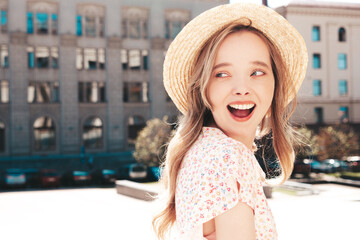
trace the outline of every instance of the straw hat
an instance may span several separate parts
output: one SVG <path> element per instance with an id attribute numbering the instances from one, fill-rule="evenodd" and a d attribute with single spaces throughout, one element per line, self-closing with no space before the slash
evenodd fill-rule
<path id="1" fill-rule="evenodd" d="M 163 69 L 163 79 L 165 88 L 171 98 L 178 109 L 184 114 L 187 112 L 187 87 L 188 81 L 191 75 L 197 58 L 202 48 L 209 38 L 221 30 L 227 25 L 235 21 L 241 23 L 248 24 L 248 18 L 252 21 L 251 26 L 259 30 L 266 35 L 279 51 L 282 58 L 289 77 L 288 82 L 293 84 L 294 90 L 298 91 L 305 76 L 308 58 L 306 46 L 304 40 L 300 34 L 288 21 L 275 11 L 262 5 L 247 3 L 233 3 L 219 6 L 206 11 L 201 14 L 188 23 L 177 36 L 170 45 L 165 58 Z M 292 93 L 287 102 L 289 103 L 295 96 Z"/>

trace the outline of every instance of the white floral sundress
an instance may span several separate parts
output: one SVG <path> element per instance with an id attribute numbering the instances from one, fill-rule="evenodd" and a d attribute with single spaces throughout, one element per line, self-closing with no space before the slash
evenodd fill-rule
<path id="1" fill-rule="evenodd" d="M 206 239 L 203 235 L 203 224 L 235 206 L 240 201 L 244 202 L 253 209 L 254 213 L 256 236 L 256 240 L 273 240 L 277 239 L 277 235 L 275 223 L 264 193 L 262 184 L 265 178 L 265 175 L 258 163 L 252 151 L 240 142 L 226 136 L 220 129 L 208 127 L 204 127 L 198 139 L 189 150 L 183 160 L 182 165 L 177 178 L 177 183 L 175 199 L 176 203 L 176 221 L 175 226 L 176 230 L 175 239 L 192 240 L 201 240 Z M 241 185 L 238 191 L 237 182 Z"/>

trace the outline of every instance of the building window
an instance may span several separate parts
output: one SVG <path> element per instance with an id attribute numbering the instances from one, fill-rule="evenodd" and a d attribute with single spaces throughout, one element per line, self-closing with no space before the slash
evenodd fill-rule
<path id="1" fill-rule="evenodd" d="M 58 3 L 47 1 L 28 1 L 27 6 L 26 14 L 27 18 L 27 34 L 47 35 L 54 34 L 54 35 L 58 34 Z"/>
<path id="2" fill-rule="evenodd" d="M 345 42 L 346 40 L 346 31 L 342 26 L 340 29 L 339 27 L 338 34 L 338 41 L 341 42 Z"/>
<path id="3" fill-rule="evenodd" d="M 48 34 L 48 14 L 46 13 L 38 13 L 40 12 L 36 13 L 36 19 L 37 33 L 40 34 Z"/>
<path id="4" fill-rule="evenodd" d="M 343 70 L 347 68 L 347 58 L 346 54 L 342 53 L 339 53 L 338 56 L 338 68 L 339 70 Z"/>
<path id="5" fill-rule="evenodd" d="M 348 123 L 349 121 L 349 110 L 347 106 L 340 106 L 339 111 L 339 121 L 342 123 Z"/>
<path id="6" fill-rule="evenodd" d="M 105 82 L 79 82 L 78 85 L 78 92 L 79 102 L 82 103 L 99 103 L 106 102 Z"/>
<path id="7" fill-rule="evenodd" d="M 77 36 L 96 37 L 104 37 L 105 35 L 105 23 L 104 19 L 105 13 L 105 7 L 97 5 L 87 4 L 79 4 L 77 8 L 76 23 L 76 32 Z"/>
<path id="8" fill-rule="evenodd" d="M 41 68 L 58 68 L 58 60 L 59 56 L 57 47 L 50 47 L 52 48 L 44 47 L 35 47 L 37 48 L 32 47 L 28 47 L 27 49 L 28 59 L 28 68 L 36 68 L 34 67 Z"/>
<path id="9" fill-rule="evenodd" d="M 45 47 L 36 47 L 35 55 L 35 59 L 37 68 L 47 68 L 49 67 L 49 63 L 50 57 L 49 48 Z"/>
<path id="10" fill-rule="evenodd" d="M 28 103 L 56 103 L 60 101 L 59 96 L 60 96 L 59 91 L 59 83 L 57 82 L 30 82 L 28 88 L 28 93 L 27 100 L 28 98 Z"/>
<path id="11" fill-rule="evenodd" d="M 7 31 L 7 25 L 8 21 L 7 10 L 3 9 L 0 9 L 0 29 L 2 33 L 6 33 Z"/>
<path id="12" fill-rule="evenodd" d="M 58 34 L 58 15 L 54 13 L 52 14 L 51 15 L 51 24 L 52 22 L 51 29 L 51 33 L 54 35 Z"/>
<path id="13" fill-rule="evenodd" d="M 5 126 L 4 122 L 0 120 L 0 153 L 6 152 L 5 151 Z"/>
<path id="14" fill-rule="evenodd" d="M 35 66 L 35 60 L 34 49 L 33 47 L 29 47 L 27 48 L 28 58 L 28 68 L 34 68 Z"/>
<path id="15" fill-rule="evenodd" d="M 186 22 L 180 21 L 171 21 L 167 20 L 165 23 L 165 28 L 166 26 L 165 33 L 165 38 L 168 39 L 174 39 L 186 24 Z"/>
<path id="16" fill-rule="evenodd" d="M 54 122 L 51 118 L 44 116 L 43 116 L 36 119 L 33 125 L 34 137 L 35 143 L 34 141 L 35 149 L 35 150 L 40 151 L 48 151 L 55 150 L 56 148 L 56 137 L 55 126 Z"/>
<path id="17" fill-rule="evenodd" d="M 85 16 L 85 35 L 91 37 L 95 37 L 96 35 L 96 18 L 92 16 Z"/>
<path id="18" fill-rule="evenodd" d="M 29 34 L 33 34 L 34 30 L 33 18 L 33 14 L 32 12 L 28 12 L 27 15 L 27 33 Z"/>
<path id="19" fill-rule="evenodd" d="M 1 68 L 8 68 L 9 66 L 9 59 L 8 46 L 6 45 L 0 45 L 0 64 Z"/>
<path id="20" fill-rule="evenodd" d="M 321 96 L 322 92 L 321 84 L 321 80 L 313 80 L 313 95 L 316 96 Z"/>
<path id="21" fill-rule="evenodd" d="M 45 34 L 52 34 L 56 35 L 58 32 L 58 14 L 56 13 L 40 12 L 36 12 L 35 14 L 32 12 L 28 12 L 27 15 L 27 32 L 28 34 L 32 34 L 34 33 L 34 29 L 36 29 L 36 34 L 42 35 Z"/>
<path id="22" fill-rule="evenodd" d="M 178 9 L 169 9 L 165 11 L 165 38 L 168 39 L 174 39 L 177 35 L 182 29 L 190 20 L 191 18 L 190 11 Z"/>
<path id="23" fill-rule="evenodd" d="M 149 102 L 148 95 L 148 84 L 147 82 L 137 83 L 133 83 L 125 82 L 124 84 L 123 97 L 123 101 L 126 102 L 132 102 L 145 103 Z"/>
<path id="24" fill-rule="evenodd" d="M 8 103 L 9 101 L 9 82 L 4 80 L 3 80 L 1 81 L 0 82 L 0 103 Z"/>
<path id="25" fill-rule="evenodd" d="M 345 80 L 340 80 L 339 83 L 339 92 L 340 96 L 346 96 L 348 93 L 348 88 L 347 81 Z"/>
<path id="26" fill-rule="evenodd" d="M 85 69 L 85 70 L 104 69 L 106 64 L 105 61 L 105 50 L 102 48 L 97 49 L 95 48 L 83 48 L 85 49 L 78 48 L 76 51 L 76 66 L 78 70 Z"/>
<path id="27" fill-rule="evenodd" d="M 123 38 L 144 39 L 148 38 L 148 26 L 149 10 L 145 8 L 137 7 L 123 7 L 122 12 L 122 17 L 121 28 L 122 36 Z"/>
<path id="28" fill-rule="evenodd" d="M 56 47 L 51 47 L 51 67 L 54 68 L 58 68 L 59 58 L 58 48 Z"/>
<path id="29" fill-rule="evenodd" d="M 125 70 L 147 70 L 149 69 L 149 65 L 148 50 L 140 50 L 136 49 L 128 50 L 122 49 L 121 52 L 121 59 L 122 69 Z"/>
<path id="30" fill-rule="evenodd" d="M 102 148 L 103 144 L 103 125 L 102 120 L 98 117 L 89 117 L 85 122 L 83 126 L 83 132 L 82 137 L 83 139 L 83 143 L 86 149 L 97 149 Z"/>
<path id="31" fill-rule="evenodd" d="M 312 41 L 317 42 L 315 41 L 320 41 L 320 27 L 318 26 L 313 26 L 312 31 Z"/>
<path id="32" fill-rule="evenodd" d="M 321 107 L 315 107 L 315 114 L 316 120 L 315 120 L 317 124 L 319 124 L 323 123 L 323 108 Z"/>
<path id="33" fill-rule="evenodd" d="M 134 115 L 136 116 L 130 116 L 128 120 L 128 143 L 130 146 L 134 146 L 135 145 L 135 141 L 138 135 L 139 131 L 145 127 L 145 122 L 143 117 Z"/>
<path id="34" fill-rule="evenodd" d="M 313 68 L 316 69 L 320 69 L 321 67 L 321 55 L 316 53 L 314 54 L 313 55 Z"/>
<path id="35" fill-rule="evenodd" d="M 82 36 L 82 19 L 81 15 L 77 15 L 76 18 L 76 30 L 77 36 Z"/>

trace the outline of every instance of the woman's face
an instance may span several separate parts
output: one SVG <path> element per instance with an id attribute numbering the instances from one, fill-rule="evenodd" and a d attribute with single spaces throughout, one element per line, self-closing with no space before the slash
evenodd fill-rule
<path id="1" fill-rule="evenodd" d="M 266 44 L 257 34 L 247 31 L 241 31 L 230 34 L 226 37 L 220 45 L 217 53 L 212 71 L 207 93 L 212 107 L 212 113 L 216 124 L 226 135 L 242 142 L 249 147 L 252 145 L 255 135 L 257 127 L 269 109 L 273 98 L 275 82 L 271 62 L 270 54 Z"/>

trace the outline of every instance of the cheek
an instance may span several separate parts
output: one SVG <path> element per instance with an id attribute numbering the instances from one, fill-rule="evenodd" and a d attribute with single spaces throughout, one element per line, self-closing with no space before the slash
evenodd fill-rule
<path id="1" fill-rule="evenodd" d="M 207 94 L 207 98 L 212 108 L 215 108 L 219 101 L 218 87 L 216 83 L 210 83 L 208 87 Z"/>

